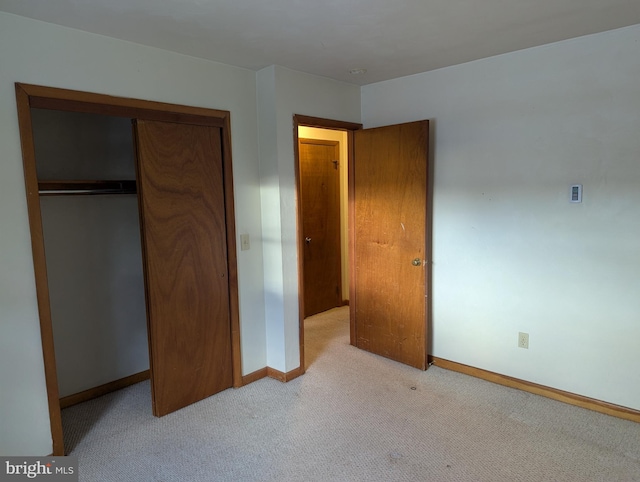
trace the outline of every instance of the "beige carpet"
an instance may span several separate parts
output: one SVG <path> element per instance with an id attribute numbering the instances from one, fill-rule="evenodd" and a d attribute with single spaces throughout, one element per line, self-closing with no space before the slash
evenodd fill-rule
<path id="1" fill-rule="evenodd" d="M 348 309 L 342 308 L 309 318 L 305 325 L 307 374 L 286 384 L 267 378 L 237 390 L 231 389 L 158 420 L 152 416 L 148 381 L 63 411 L 66 447 L 80 459 L 80 481 L 502 481 L 640 481 L 640 424 L 621 420 L 434 367 L 424 373 L 349 346 Z"/>

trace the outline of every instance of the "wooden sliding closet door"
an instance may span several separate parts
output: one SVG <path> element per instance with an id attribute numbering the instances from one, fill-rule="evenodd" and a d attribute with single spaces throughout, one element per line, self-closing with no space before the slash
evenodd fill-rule
<path id="1" fill-rule="evenodd" d="M 221 131 L 217 127 L 139 120 L 134 125 L 138 162 L 138 184 L 146 291 L 153 406 L 153 414 L 160 417 L 232 386 L 232 360 L 224 192 L 221 139 Z"/>

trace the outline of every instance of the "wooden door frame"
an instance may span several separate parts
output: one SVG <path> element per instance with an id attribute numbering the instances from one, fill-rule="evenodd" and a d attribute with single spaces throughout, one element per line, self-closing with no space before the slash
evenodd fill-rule
<path id="1" fill-rule="evenodd" d="M 353 177 L 352 173 L 353 163 L 353 135 L 354 131 L 362 129 L 362 124 L 294 114 L 293 119 L 294 160 L 296 185 L 296 208 L 297 226 L 296 230 L 298 261 L 298 289 L 299 311 L 299 333 L 300 367 L 302 373 L 306 371 L 304 356 L 304 259 L 304 240 L 302 230 L 301 193 L 301 184 L 298 128 L 302 126 L 344 131 L 347 133 L 348 171 L 348 187 L 349 263 L 349 295 L 351 300 L 354 294 L 353 279 L 353 235 L 351 227 L 353 222 L 353 187 L 352 183 Z M 353 303 L 350 302 L 350 344 L 355 345 L 355 326 L 353 316 Z"/>
<path id="2" fill-rule="evenodd" d="M 54 343 L 43 233 L 30 108 L 37 108 L 106 115 L 110 116 L 180 123 L 216 126 L 221 128 L 227 240 L 227 253 L 233 377 L 233 387 L 242 387 L 237 261 L 230 128 L 230 113 L 226 111 L 127 98 L 27 84 L 15 83 L 19 127 L 23 159 L 25 183 L 32 249 L 46 384 L 54 456 L 64 456 L 64 448 L 61 413 L 55 358 Z"/>

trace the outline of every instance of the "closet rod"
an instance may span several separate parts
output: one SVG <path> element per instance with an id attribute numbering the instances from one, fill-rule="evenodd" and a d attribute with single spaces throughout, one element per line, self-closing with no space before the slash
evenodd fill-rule
<path id="1" fill-rule="evenodd" d="M 38 181 L 39 195 L 93 195 L 116 194 L 134 194 L 137 192 L 135 180 L 84 180 L 62 181 L 59 180 L 55 181 Z"/>

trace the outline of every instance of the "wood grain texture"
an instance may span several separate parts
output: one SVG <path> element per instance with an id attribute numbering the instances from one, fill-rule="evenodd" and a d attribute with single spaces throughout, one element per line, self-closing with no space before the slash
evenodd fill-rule
<path id="1" fill-rule="evenodd" d="M 327 128 L 337 130 L 345 130 L 350 131 L 362 129 L 362 124 L 329 119 L 315 117 L 296 114 L 294 116 L 294 124 L 296 127 L 301 125 L 311 127 Z"/>
<path id="2" fill-rule="evenodd" d="M 242 377 L 243 386 L 266 377 L 273 378 L 282 382 L 288 382 L 304 374 L 304 370 L 300 367 L 286 373 L 280 371 L 269 367 L 265 367 Z"/>
<path id="3" fill-rule="evenodd" d="M 35 154 L 28 94 L 20 84 L 15 85 L 21 143 L 23 157 L 24 175 L 30 228 L 35 280 L 44 364 L 51 433 L 53 446 L 53 456 L 64 456 L 64 446 L 61 413 L 60 408 L 53 333 L 43 233 L 35 158 Z"/>
<path id="4" fill-rule="evenodd" d="M 300 185 L 300 207 L 302 214 L 302 235 L 305 240 L 303 246 L 304 316 L 307 317 L 342 305 L 340 218 L 339 142 L 334 141 L 299 139 Z"/>
<path id="5" fill-rule="evenodd" d="M 242 384 L 243 386 L 254 382 L 268 376 L 268 371 L 267 366 L 263 368 L 255 371 L 247 375 L 242 376 Z"/>
<path id="6" fill-rule="evenodd" d="M 228 271 L 229 303 L 231 327 L 232 366 L 233 372 L 233 386 L 237 388 L 242 387 L 242 373 L 240 324 L 239 289 L 237 258 L 234 189 L 231 141 L 231 129 L 230 116 L 229 112 L 224 112 L 222 119 L 222 131 L 221 135 L 223 163 L 223 177 L 226 221 L 227 261 Z"/>
<path id="7" fill-rule="evenodd" d="M 640 423 L 640 411 L 572 393 L 537 384 L 508 376 L 451 361 L 435 357 L 430 357 L 430 361 L 436 366 L 485 380 L 505 386 L 525 391 L 566 403 L 620 418 Z"/>
<path id="8" fill-rule="evenodd" d="M 186 123 L 224 127 L 225 118 L 229 115 L 227 111 L 180 105 L 137 99 L 117 97 L 99 94 L 27 84 L 18 84 L 29 97 L 29 106 L 36 108 L 72 111 L 169 122 Z"/>
<path id="9" fill-rule="evenodd" d="M 355 286 L 356 280 L 355 271 L 355 226 L 356 222 L 355 211 L 355 184 L 354 180 L 355 172 L 355 131 L 347 131 L 348 153 L 348 172 L 347 187 L 348 191 L 347 195 L 348 209 L 348 244 L 349 276 L 349 305 L 350 327 L 350 344 L 357 347 L 357 340 L 355 310 L 355 299 L 356 293 Z"/>
<path id="10" fill-rule="evenodd" d="M 85 390 L 81 392 L 64 397 L 60 399 L 60 408 L 63 409 L 90 400 L 135 384 L 141 382 L 150 378 L 150 370 L 147 370 L 95 387 Z"/>
<path id="11" fill-rule="evenodd" d="M 356 342 L 358 347 L 421 369 L 426 369 L 426 268 L 430 264 L 422 262 L 427 252 L 426 225 L 427 219 L 428 121 L 363 130 L 355 132 L 354 202 L 355 218 L 355 298 Z M 419 267 L 412 264 L 414 259 L 419 260 Z"/>
<path id="12" fill-rule="evenodd" d="M 136 124 L 136 143 L 138 155 L 138 180 L 147 300 L 154 414 L 159 417 L 233 386 L 229 285 L 229 271 L 227 263 L 227 236 L 221 137 L 220 128 L 139 120 Z"/>
<path id="13" fill-rule="evenodd" d="M 267 375 L 271 378 L 273 378 L 284 383 L 292 380 L 304 374 L 304 368 L 300 367 L 285 373 L 267 366 Z"/>

